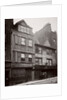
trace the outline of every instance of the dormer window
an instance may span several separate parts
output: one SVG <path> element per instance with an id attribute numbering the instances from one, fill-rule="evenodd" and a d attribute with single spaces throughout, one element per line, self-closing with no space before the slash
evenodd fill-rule
<path id="1" fill-rule="evenodd" d="M 22 32 L 27 33 L 29 34 L 31 31 L 31 29 L 30 28 L 19 25 L 18 26 L 18 31 Z"/>
<path id="2" fill-rule="evenodd" d="M 27 31 L 26 32 L 26 27 L 19 25 L 18 26 L 18 31 L 26 33 Z"/>

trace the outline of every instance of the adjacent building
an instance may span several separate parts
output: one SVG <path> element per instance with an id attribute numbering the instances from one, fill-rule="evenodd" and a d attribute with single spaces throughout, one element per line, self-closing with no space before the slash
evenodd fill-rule
<path id="1" fill-rule="evenodd" d="M 35 69 L 38 71 L 35 71 L 35 78 L 38 79 L 50 77 L 56 76 L 57 74 L 57 39 L 56 32 L 53 32 L 51 29 L 51 24 L 47 23 L 49 24 L 45 24 L 47 25 L 42 28 L 42 29 L 35 33 L 34 37 L 35 43 Z"/>

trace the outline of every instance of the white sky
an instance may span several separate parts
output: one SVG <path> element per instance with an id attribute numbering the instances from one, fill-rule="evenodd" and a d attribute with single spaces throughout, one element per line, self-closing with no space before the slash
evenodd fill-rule
<path id="1" fill-rule="evenodd" d="M 33 33 L 34 33 L 39 30 L 43 27 L 48 23 L 52 24 L 51 25 L 52 31 L 57 31 L 57 19 L 58 18 L 54 17 L 49 18 L 51 17 L 47 18 L 28 18 L 24 19 L 29 26 L 33 28 Z M 23 19 L 14 19 L 14 24 L 19 21 Z"/>

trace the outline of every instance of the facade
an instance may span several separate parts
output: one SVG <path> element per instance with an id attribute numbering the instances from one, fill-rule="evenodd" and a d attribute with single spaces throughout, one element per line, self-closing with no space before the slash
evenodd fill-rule
<path id="1" fill-rule="evenodd" d="M 21 21 L 17 23 L 14 25 L 13 26 L 11 29 L 11 33 L 12 33 L 10 37 L 11 41 L 9 46 L 11 51 L 10 50 L 10 54 L 9 53 L 9 49 L 8 52 L 6 54 L 8 57 L 8 54 L 12 56 L 10 57 L 11 61 L 11 62 L 9 66 L 10 66 L 10 73 L 9 71 L 10 75 L 10 83 L 7 84 L 14 84 L 27 81 L 32 80 L 32 78 L 33 78 L 31 74 L 33 74 L 33 72 L 31 70 L 34 64 L 34 42 L 33 37 L 32 28 L 28 26 L 24 20 L 21 20 Z M 8 36 L 6 39 L 6 41 L 8 37 L 9 38 Z M 6 68 L 8 65 L 7 63 Z M 8 48 L 7 45 L 6 47 Z"/>
<path id="2" fill-rule="evenodd" d="M 38 65 L 42 65 L 55 66 L 56 64 L 56 58 L 55 60 L 56 52 L 55 54 L 56 50 L 56 49 L 45 46 L 39 44 L 35 44 L 35 64 Z"/>
<path id="3" fill-rule="evenodd" d="M 45 46 L 39 44 L 35 44 L 35 70 L 36 68 L 35 73 L 35 79 L 41 79 L 51 77 L 57 76 L 57 66 L 56 63 L 57 65 L 56 58 L 56 52 L 55 54 L 56 50 L 56 49 Z"/>
<path id="4" fill-rule="evenodd" d="M 47 25 L 42 28 L 42 29 L 35 33 L 34 37 L 35 41 L 35 70 L 36 68 L 35 75 L 35 79 L 43 79 L 44 78 L 57 76 L 57 39 L 56 32 L 52 32 L 51 27 L 51 26 L 52 25 L 48 24 Z"/>
<path id="5" fill-rule="evenodd" d="M 33 76 L 32 77 L 33 73 L 32 71 L 31 71 L 34 64 L 34 42 L 32 28 L 28 26 L 26 22 L 23 20 L 21 20 L 21 21 L 15 24 L 13 29 L 12 30 L 12 38 L 11 36 L 12 40 L 12 48 L 11 49 L 12 53 L 11 51 L 12 59 L 11 57 L 12 61 L 12 67 L 13 69 L 12 74 L 13 78 L 12 81 L 16 76 L 17 78 L 16 82 L 17 82 L 18 84 L 19 80 L 20 77 L 20 82 L 23 82 L 32 80 Z M 18 79 L 18 82 L 17 81 Z"/>
<path id="6" fill-rule="evenodd" d="M 33 34 L 32 29 L 24 20 L 22 20 L 18 22 L 14 25 L 13 23 L 13 19 L 5 19 L 5 83 L 6 87 L 8 85 L 12 85 L 25 82 L 29 81 L 34 80 L 45 78 L 53 76 L 56 76 L 57 74 L 57 52 L 56 54 L 57 49 L 55 48 L 56 46 L 56 40 L 54 32 L 51 31 L 51 29 L 50 24 L 46 26 L 46 32 L 44 28 L 44 33 L 43 30 L 39 31 L 36 35 L 36 32 L 35 35 Z M 46 34 L 45 36 L 44 38 L 44 34 Z M 54 38 L 54 42 L 53 40 Z M 50 35 L 47 35 L 48 34 Z"/>
<path id="7" fill-rule="evenodd" d="M 16 68 L 18 65 L 19 64 L 19 66 L 20 67 L 32 67 L 32 66 L 34 63 L 34 41 L 33 37 L 32 28 L 27 25 L 23 19 L 22 21 L 21 21 L 15 24 L 17 25 L 14 25 L 14 29 L 12 29 L 12 62 L 15 63 L 19 63 L 18 64 L 17 64 L 15 64 Z"/>

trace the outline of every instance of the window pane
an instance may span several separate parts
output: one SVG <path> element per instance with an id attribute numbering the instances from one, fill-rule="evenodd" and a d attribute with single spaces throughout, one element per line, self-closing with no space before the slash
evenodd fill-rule
<path id="1" fill-rule="evenodd" d="M 21 54 L 21 58 L 25 58 L 25 54 Z"/>
<path id="2" fill-rule="evenodd" d="M 29 58 L 32 58 L 32 55 L 29 55 Z"/>
<path id="3" fill-rule="evenodd" d="M 32 46 L 32 40 L 29 40 L 29 46 Z"/>
<path id="4" fill-rule="evenodd" d="M 25 54 L 21 54 L 21 61 L 25 61 Z"/>
<path id="5" fill-rule="evenodd" d="M 42 59 L 39 59 L 39 65 L 43 64 L 42 63 Z"/>
<path id="6" fill-rule="evenodd" d="M 52 63 L 52 59 L 47 59 L 47 65 L 50 65 L 51 67 Z"/>
<path id="7" fill-rule="evenodd" d="M 26 27 L 19 25 L 18 27 L 18 31 L 25 32 L 26 34 Z"/>
<path id="8" fill-rule="evenodd" d="M 21 44 L 24 45 L 25 45 L 25 38 L 21 38 Z"/>
<path id="9" fill-rule="evenodd" d="M 28 58 L 29 62 L 32 62 L 32 55 L 28 55 Z"/>

